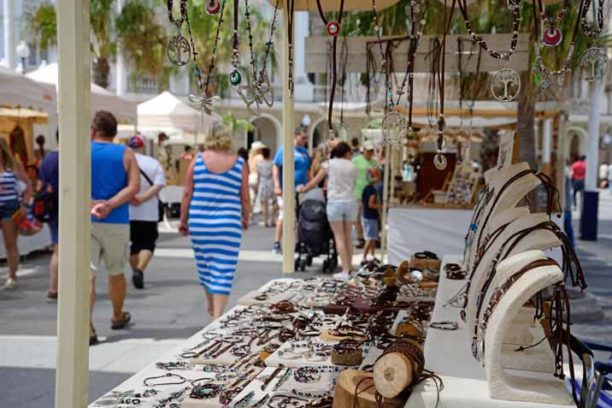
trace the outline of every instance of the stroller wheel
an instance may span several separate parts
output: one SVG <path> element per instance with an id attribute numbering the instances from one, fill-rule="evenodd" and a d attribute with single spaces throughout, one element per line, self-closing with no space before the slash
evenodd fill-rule
<path id="1" fill-rule="evenodd" d="M 307 260 L 306 259 L 302 259 L 300 263 L 300 269 L 303 273 L 306 269 L 307 263 Z"/>
<path id="2" fill-rule="evenodd" d="M 329 262 L 326 258 L 323 262 L 322 268 L 322 272 L 325 273 L 327 273 L 329 268 Z"/>
<path id="3" fill-rule="evenodd" d="M 299 257 L 295 259 L 294 268 L 295 271 L 299 271 L 300 265 L 301 261 L 300 263 L 300 259 Z"/>

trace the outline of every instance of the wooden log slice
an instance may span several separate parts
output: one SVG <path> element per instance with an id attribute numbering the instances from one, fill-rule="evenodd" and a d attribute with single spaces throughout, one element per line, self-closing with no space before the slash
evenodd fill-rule
<path id="1" fill-rule="evenodd" d="M 409 358 L 401 353 L 393 352 L 384 355 L 378 360 L 374 366 L 374 381 L 376 388 L 381 395 L 388 398 L 395 398 L 411 385 L 413 380 L 413 368 L 412 363 Z"/>
<path id="2" fill-rule="evenodd" d="M 350 369 L 343 371 L 339 374 L 334 393 L 333 408 L 352 408 L 356 407 L 363 408 L 377 408 L 376 397 L 376 389 L 372 377 L 372 373 Z M 383 398 L 382 407 L 387 408 L 399 408 L 404 406 L 405 400 L 398 398 L 391 399 L 387 398 Z"/>
<path id="3" fill-rule="evenodd" d="M 335 350 L 332 351 L 331 358 L 332 364 L 342 366 L 356 366 L 360 365 L 363 360 L 363 352 L 360 346 L 356 350 L 349 352 L 339 353 Z"/>

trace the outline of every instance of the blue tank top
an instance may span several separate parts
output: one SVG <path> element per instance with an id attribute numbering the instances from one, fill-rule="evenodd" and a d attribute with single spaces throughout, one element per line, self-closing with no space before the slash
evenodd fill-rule
<path id="1" fill-rule="evenodd" d="M 124 145 L 109 143 L 91 142 L 91 194 L 92 200 L 107 200 L 111 198 L 127 185 L 127 174 L 124 165 L 124 155 L 126 148 Z M 92 222 L 119 224 L 129 224 L 129 203 L 125 203 L 112 211 L 109 216 L 103 219 L 98 219 L 92 216 Z"/>

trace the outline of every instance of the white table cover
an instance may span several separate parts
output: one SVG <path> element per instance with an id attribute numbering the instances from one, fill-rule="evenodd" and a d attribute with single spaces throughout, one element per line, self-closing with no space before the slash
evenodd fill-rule
<path id="1" fill-rule="evenodd" d="M 408 207 L 406 208 L 390 208 L 388 219 L 388 255 L 389 263 L 397 265 L 402 261 L 410 258 L 413 253 L 423 250 L 433 251 L 439 255 L 463 253 L 464 243 L 464 238 L 469 226 L 473 211 L 469 210 L 445 209 L 433 209 L 418 207 Z"/>
<path id="2" fill-rule="evenodd" d="M 30 236 L 18 236 L 18 247 L 20 256 L 24 256 L 36 251 L 45 249 L 52 245 L 49 226 L 45 223 L 43 227 L 37 234 Z M 6 250 L 2 236 L 0 234 L 0 259 L 6 259 Z"/>

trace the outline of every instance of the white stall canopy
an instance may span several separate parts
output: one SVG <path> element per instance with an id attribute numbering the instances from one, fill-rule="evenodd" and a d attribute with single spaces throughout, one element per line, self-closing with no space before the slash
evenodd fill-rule
<path id="1" fill-rule="evenodd" d="M 124 122 L 135 122 L 136 118 L 136 103 L 120 97 L 91 82 L 91 104 L 92 112 L 100 110 L 105 110 L 114 114 L 119 121 Z M 26 74 L 27 77 L 40 83 L 51 84 L 57 87 L 58 81 L 58 63 L 52 63 Z"/>
<path id="2" fill-rule="evenodd" d="M 185 102 L 170 93 L 166 91 L 157 96 L 138 105 L 137 109 L 138 113 L 138 128 L 171 128 L 194 132 L 201 132 L 205 133 L 215 122 L 219 121 L 218 117 L 203 113 L 191 107 Z"/>
<path id="3" fill-rule="evenodd" d="M 6 68 L 0 66 L 0 106 L 5 107 L 13 107 L 28 108 L 36 110 L 41 110 L 49 114 L 53 114 L 57 111 L 56 96 L 56 91 L 54 87 L 47 84 L 37 82 L 21 74 Z"/>

